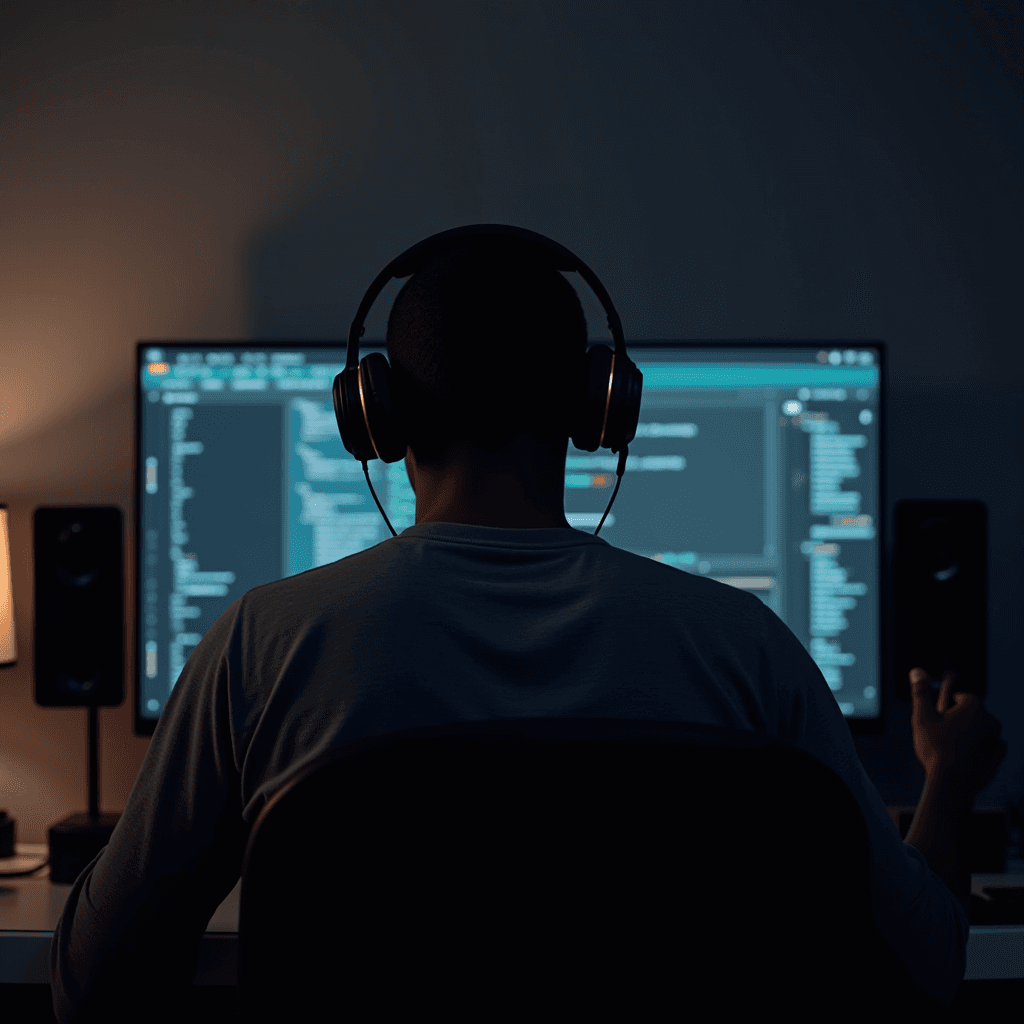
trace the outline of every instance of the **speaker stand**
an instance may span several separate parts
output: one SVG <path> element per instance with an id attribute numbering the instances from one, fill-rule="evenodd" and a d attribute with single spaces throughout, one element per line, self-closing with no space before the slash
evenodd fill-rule
<path id="1" fill-rule="evenodd" d="M 52 826 L 48 832 L 51 882 L 58 884 L 72 884 L 95 857 L 108 843 L 113 830 L 120 818 L 120 814 L 100 814 L 99 809 L 98 723 L 98 705 L 92 704 L 87 707 L 88 739 L 88 812 L 72 814 Z"/>

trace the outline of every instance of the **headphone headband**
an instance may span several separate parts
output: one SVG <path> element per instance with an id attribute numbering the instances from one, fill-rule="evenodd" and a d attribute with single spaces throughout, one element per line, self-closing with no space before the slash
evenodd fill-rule
<path id="1" fill-rule="evenodd" d="M 556 270 L 579 273 L 600 301 L 606 313 L 608 325 L 614 341 L 616 354 L 626 355 L 624 338 L 620 318 L 606 290 L 594 272 L 578 257 L 565 247 L 541 234 L 512 225 L 490 224 L 475 224 L 447 230 L 429 237 L 414 245 L 393 260 L 377 275 L 361 301 L 349 331 L 346 362 L 346 369 L 354 369 L 358 364 L 358 343 L 365 330 L 364 320 L 374 301 L 390 280 L 408 277 L 421 269 L 436 257 L 457 248 L 465 239 L 477 237 L 514 238 L 542 247 L 550 257 L 551 264 Z"/>

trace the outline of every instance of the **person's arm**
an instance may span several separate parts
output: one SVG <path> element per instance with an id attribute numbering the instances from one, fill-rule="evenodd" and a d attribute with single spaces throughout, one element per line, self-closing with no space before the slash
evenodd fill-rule
<path id="1" fill-rule="evenodd" d="M 956 786 L 947 774 L 939 771 L 928 773 L 914 818 L 905 841 L 923 854 L 930 868 L 947 886 L 967 912 L 969 907 L 971 879 L 967 857 L 967 835 L 973 804 L 973 796 Z"/>
<path id="2" fill-rule="evenodd" d="M 873 919 L 886 946 L 909 973 L 911 982 L 924 997 L 949 1007 L 963 978 L 966 966 L 967 918 L 963 906 L 918 848 L 904 842 L 881 797 L 860 761 L 850 728 L 821 672 L 799 640 L 767 607 L 764 614 L 773 634 L 766 644 L 775 700 L 772 716 L 778 715 L 778 738 L 794 743 L 818 757 L 841 777 L 860 806 L 868 831 Z M 932 760 L 934 744 L 917 742 L 914 750 L 927 761 Z M 918 730 L 917 741 L 930 736 L 933 729 Z M 952 737 L 939 738 L 939 746 L 945 747 Z M 943 795 L 934 788 L 929 799 Z M 927 813 L 920 827 L 927 825 Z"/>
<path id="3" fill-rule="evenodd" d="M 191 655 L 168 698 L 124 810 L 108 842 L 71 886 L 50 945 L 50 975 L 54 1013 L 59 1022 L 138 1020 L 157 1022 L 182 1020 L 208 921 L 239 879 L 249 827 L 242 817 L 240 776 L 234 762 L 228 687 L 229 641 L 233 635 L 238 602 L 217 620 Z"/>
<path id="4" fill-rule="evenodd" d="M 952 693 L 953 675 L 947 672 L 937 700 L 933 703 L 931 680 L 923 669 L 915 668 L 910 675 L 913 705 L 912 726 L 915 753 L 925 771 L 926 781 L 914 819 L 905 841 L 923 854 L 930 868 L 947 886 L 968 912 L 971 882 L 967 851 L 969 823 L 975 796 L 993 777 L 1006 752 L 1006 743 L 1000 739 L 1001 724 L 982 706 L 976 695 Z"/>

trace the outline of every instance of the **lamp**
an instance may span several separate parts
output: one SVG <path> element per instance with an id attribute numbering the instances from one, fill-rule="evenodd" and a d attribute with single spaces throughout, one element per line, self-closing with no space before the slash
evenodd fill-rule
<path id="1" fill-rule="evenodd" d="M 7 505 L 0 502 L 0 667 L 11 667 L 17 664 L 15 634 L 15 628 Z"/>
<path id="2" fill-rule="evenodd" d="M 8 523 L 8 513 L 6 504 L 0 503 L 0 667 L 13 667 L 16 663 L 15 631 Z M 15 855 L 15 821 L 4 811 L 0 811 L 0 858 L 9 858 Z"/>

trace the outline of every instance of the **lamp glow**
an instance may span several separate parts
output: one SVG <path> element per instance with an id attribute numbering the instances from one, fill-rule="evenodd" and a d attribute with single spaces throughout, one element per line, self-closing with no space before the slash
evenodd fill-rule
<path id="1" fill-rule="evenodd" d="M 6 505 L 0 503 L 0 666 L 16 664 L 15 630 L 8 522 L 8 511 Z"/>

